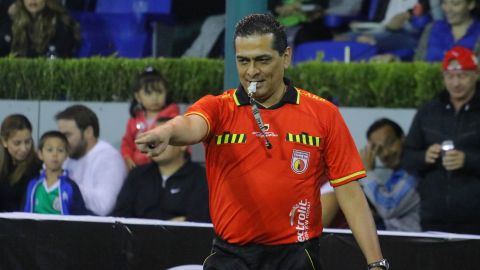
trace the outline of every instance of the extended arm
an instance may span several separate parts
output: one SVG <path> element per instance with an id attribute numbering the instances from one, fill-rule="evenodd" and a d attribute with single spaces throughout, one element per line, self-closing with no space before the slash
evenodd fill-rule
<path id="1" fill-rule="evenodd" d="M 156 156 L 163 152 L 168 144 L 177 146 L 194 144 L 199 142 L 208 135 L 208 125 L 205 119 L 198 115 L 194 115 L 182 116 L 178 116 L 162 125 L 158 126 L 155 128 L 144 133 L 135 141 L 139 149 L 150 156 Z"/>

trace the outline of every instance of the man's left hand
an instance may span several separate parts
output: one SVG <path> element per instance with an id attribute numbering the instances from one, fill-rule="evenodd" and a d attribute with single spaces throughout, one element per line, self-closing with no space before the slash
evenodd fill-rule
<path id="1" fill-rule="evenodd" d="M 463 168 L 465 161 L 465 154 L 463 151 L 457 150 L 451 150 L 446 152 L 445 152 L 444 156 L 442 160 L 442 164 L 447 171 L 451 171 L 456 170 Z"/>

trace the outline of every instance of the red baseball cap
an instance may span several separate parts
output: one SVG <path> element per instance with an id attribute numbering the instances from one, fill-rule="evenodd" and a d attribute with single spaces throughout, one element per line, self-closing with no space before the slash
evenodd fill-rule
<path id="1" fill-rule="evenodd" d="M 477 58 L 471 50 L 463 47 L 457 46 L 448 51 L 445 55 L 442 66 L 444 71 L 457 70 L 477 70 L 478 64 Z M 452 61 L 456 61 L 453 64 Z"/>

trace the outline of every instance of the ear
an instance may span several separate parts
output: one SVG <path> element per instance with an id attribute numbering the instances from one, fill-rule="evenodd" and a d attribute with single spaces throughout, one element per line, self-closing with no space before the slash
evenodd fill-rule
<path id="1" fill-rule="evenodd" d="M 140 103 L 142 103 L 140 101 L 140 97 L 139 92 L 135 92 L 137 93 L 134 93 L 134 97 L 137 102 Z"/>
<path id="2" fill-rule="evenodd" d="M 3 138 L 1 138 L 1 142 L 4 148 L 7 149 L 7 141 Z"/>
<path id="3" fill-rule="evenodd" d="M 43 161 L 43 157 L 42 152 L 40 149 L 37 151 L 37 155 L 40 160 Z"/>
<path id="4" fill-rule="evenodd" d="M 95 138 L 94 133 L 93 127 L 92 126 L 88 126 L 84 131 L 84 137 L 87 138 Z"/>
<path id="5" fill-rule="evenodd" d="M 291 63 L 292 51 L 291 47 L 287 47 L 283 55 L 283 62 L 284 60 L 283 66 L 284 64 L 284 69 L 287 69 L 289 67 Z"/>

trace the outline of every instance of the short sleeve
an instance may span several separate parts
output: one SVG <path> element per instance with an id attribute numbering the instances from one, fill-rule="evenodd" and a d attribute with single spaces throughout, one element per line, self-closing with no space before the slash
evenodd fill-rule
<path id="1" fill-rule="evenodd" d="M 187 109 L 185 116 L 192 115 L 197 115 L 201 117 L 206 121 L 208 126 L 208 130 L 206 138 L 210 137 L 211 131 L 215 129 L 216 123 L 215 119 L 217 119 L 220 114 L 220 103 L 218 97 L 212 95 L 208 95 L 203 97 L 192 105 L 192 106 Z"/>
<path id="2" fill-rule="evenodd" d="M 361 178 L 365 177 L 366 173 L 362 162 L 352 137 L 342 117 L 337 109 L 335 109 L 328 125 L 328 134 L 325 140 L 326 153 L 325 156 L 326 163 L 328 167 L 328 175 L 332 186 L 336 187 Z"/>

